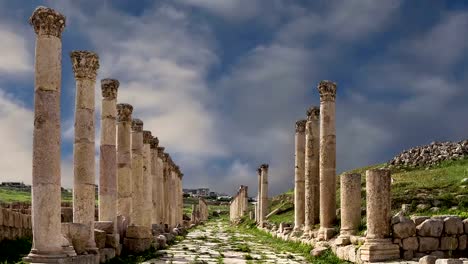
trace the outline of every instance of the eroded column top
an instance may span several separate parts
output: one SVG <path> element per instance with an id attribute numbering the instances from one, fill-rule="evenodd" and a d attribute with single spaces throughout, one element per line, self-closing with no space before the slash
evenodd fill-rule
<path id="1" fill-rule="evenodd" d="M 159 139 L 157 137 L 153 137 L 150 142 L 150 148 L 153 149 L 158 149 L 159 152 L 158 144 L 159 146 Z"/>
<path id="2" fill-rule="evenodd" d="M 261 168 L 259 168 L 261 167 L 257 168 L 257 173 L 259 177 L 261 174 Z"/>
<path id="3" fill-rule="evenodd" d="M 268 164 L 262 164 L 260 167 L 260 169 L 264 170 L 268 170 L 269 166 Z"/>
<path id="4" fill-rule="evenodd" d="M 143 121 L 139 119 L 135 118 L 132 121 L 132 131 L 135 132 L 142 132 L 143 130 Z"/>
<path id="5" fill-rule="evenodd" d="M 321 101 L 335 101 L 336 95 L 336 91 L 337 87 L 336 83 L 333 82 L 328 80 L 323 80 L 318 84 L 317 88 L 319 92 Z"/>
<path id="6" fill-rule="evenodd" d="M 53 9 L 46 7 L 40 6 L 35 9 L 33 13 L 29 19 L 29 23 L 33 26 L 34 30 L 37 35 L 47 35 L 54 36 L 60 38 L 65 26 L 66 19 L 65 16 L 58 12 Z"/>
<path id="7" fill-rule="evenodd" d="M 102 94 L 103 98 L 107 99 L 112 100 L 117 98 L 117 94 L 118 90 L 120 84 L 118 80 L 106 78 L 101 80 L 101 86 Z"/>
<path id="8" fill-rule="evenodd" d="M 99 68 L 99 58 L 97 54 L 93 52 L 89 51 L 71 51 L 70 56 L 72 63 L 73 71 L 76 78 L 84 78 L 91 79 L 95 80 L 97 75 L 97 71 Z"/>
<path id="9" fill-rule="evenodd" d="M 151 131 L 144 130 L 143 133 L 143 143 L 146 144 L 151 144 L 153 137 Z"/>
<path id="10" fill-rule="evenodd" d="M 125 121 L 131 121 L 132 119 L 133 106 L 129 104 L 123 103 L 119 103 L 121 104 L 117 104 L 117 120 L 118 122 Z"/>
<path id="11" fill-rule="evenodd" d="M 303 133 L 305 132 L 305 128 L 307 120 L 299 120 L 297 121 L 296 122 L 296 133 Z"/>
<path id="12" fill-rule="evenodd" d="M 311 106 L 307 111 L 306 113 L 307 117 L 307 121 L 319 120 L 320 112 L 320 108 L 317 106 Z"/>
<path id="13" fill-rule="evenodd" d="M 163 147 L 157 147 L 158 153 L 157 153 L 159 158 L 161 158 L 161 160 L 165 160 L 163 159 L 164 157 L 164 152 L 165 148 Z"/>

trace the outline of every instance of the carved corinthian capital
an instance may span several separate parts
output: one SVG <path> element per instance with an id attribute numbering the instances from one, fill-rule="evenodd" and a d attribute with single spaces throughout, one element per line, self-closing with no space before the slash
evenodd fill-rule
<path id="1" fill-rule="evenodd" d="M 99 58 L 97 54 L 93 52 L 87 51 L 71 51 L 70 56 L 74 73 L 76 79 L 85 78 L 95 80 L 97 75 L 97 71 L 99 68 Z"/>
<path id="2" fill-rule="evenodd" d="M 336 91 L 337 87 L 336 83 L 326 80 L 324 80 L 320 82 L 317 87 L 320 95 L 320 100 L 323 101 L 335 101 L 336 95 Z"/>
<path id="3" fill-rule="evenodd" d="M 152 134 L 151 131 L 149 131 L 145 130 L 144 132 L 143 130 L 143 143 L 146 144 L 150 144 L 152 140 L 153 136 L 152 138 Z"/>
<path id="4" fill-rule="evenodd" d="M 307 117 L 307 121 L 319 120 L 320 110 L 320 108 L 316 106 L 313 106 L 309 108 L 306 113 Z"/>
<path id="5" fill-rule="evenodd" d="M 101 86 L 102 94 L 103 98 L 110 100 L 113 100 L 117 98 L 117 94 L 118 90 L 120 84 L 118 80 L 114 79 L 110 79 L 106 78 L 108 79 L 102 79 L 101 82 Z"/>
<path id="6" fill-rule="evenodd" d="M 132 131 L 135 132 L 142 132 L 143 130 L 143 121 L 139 119 L 134 118 L 132 121 Z"/>
<path id="7" fill-rule="evenodd" d="M 305 132 L 305 126 L 307 121 L 305 120 L 300 120 L 296 121 L 296 133 L 301 133 Z"/>
<path id="8" fill-rule="evenodd" d="M 66 18 L 61 14 L 53 9 L 41 6 L 38 6 L 35 10 L 29 19 L 29 23 L 33 26 L 34 30 L 37 35 L 45 35 L 54 36 L 60 38 L 65 26 Z"/>
<path id="9" fill-rule="evenodd" d="M 159 139 L 157 137 L 153 137 L 151 141 L 150 142 L 150 148 L 153 149 L 157 149 L 159 144 Z"/>
<path id="10" fill-rule="evenodd" d="M 133 106 L 129 104 L 123 103 L 119 104 L 117 104 L 117 112 L 118 112 L 117 116 L 117 120 L 118 122 L 131 121 L 132 118 Z"/>

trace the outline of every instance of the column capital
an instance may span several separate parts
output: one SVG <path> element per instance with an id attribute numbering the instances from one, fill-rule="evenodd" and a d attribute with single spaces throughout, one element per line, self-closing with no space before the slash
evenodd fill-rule
<path id="1" fill-rule="evenodd" d="M 260 167 L 256 169 L 258 176 L 262 175 L 261 174 L 261 168 Z"/>
<path id="2" fill-rule="evenodd" d="M 132 121 L 132 132 L 142 132 L 143 130 L 143 121 L 139 119 L 135 118 Z"/>
<path id="3" fill-rule="evenodd" d="M 153 149 L 157 149 L 159 150 L 158 146 L 159 144 L 159 139 L 157 137 L 153 137 L 151 141 L 150 142 L 150 148 Z"/>
<path id="4" fill-rule="evenodd" d="M 307 121 L 318 120 L 319 120 L 320 110 L 320 108 L 316 106 L 311 106 L 307 111 L 306 113 L 307 117 Z"/>
<path id="5" fill-rule="evenodd" d="M 97 71 L 99 68 L 99 58 L 97 54 L 93 52 L 89 51 L 71 51 L 70 55 L 73 71 L 76 79 L 80 78 L 84 78 L 91 79 L 95 80 L 97 75 Z"/>
<path id="6" fill-rule="evenodd" d="M 30 25 L 32 25 L 36 34 L 39 35 L 47 35 L 54 36 L 60 38 L 66 23 L 66 17 L 53 9 L 41 6 L 38 6 L 34 11 L 29 20 Z"/>
<path id="7" fill-rule="evenodd" d="M 320 101 L 335 101 L 336 97 L 336 91 L 337 87 L 336 83 L 333 82 L 328 80 L 323 80 L 322 82 L 321 80 L 317 87 L 318 90 L 320 95 Z"/>
<path id="8" fill-rule="evenodd" d="M 146 144 L 151 144 L 153 138 L 152 135 L 151 131 L 144 130 L 143 133 L 143 143 Z"/>
<path id="9" fill-rule="evenodd" d="M 117 98 L 117 94 L 118 90 L 120 84 L 118 80 L 106 78 L 101 80 L 101 86 L 102 94 L 103 98 L 107 99 L 112 100 Z"/>
<path id="10" fill-rule="evenodd" d="M 303 133 L 305 132 L 305 128 L 307 120 L 299 120 L 297 121 L 296 122 L 296 133 Z"/>
<path id="11" fill-rule="evenodd" d="M 117 104 L 117 120 L 118 122 L 125 121 L 131 121 L 132 118 L 133 106 L 129 104 L 123 103 L 119 103 L 121 104 Z"/>
<path id="12" fill-rule="evenodd" d="M 259 167 L 263 170 L 270 168 L 269 167 L 269 165 L 267 164 L 263 164 Z"/>

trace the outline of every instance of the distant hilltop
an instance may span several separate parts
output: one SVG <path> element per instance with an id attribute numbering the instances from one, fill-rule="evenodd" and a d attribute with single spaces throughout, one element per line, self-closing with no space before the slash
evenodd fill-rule
<path id="1" fill-rule="evenodd" d="M 387 166 L 392 168 L 413 167 L 429 167 L 440 164 L 443 161 L 464 159 L 468 157 L 468 140 L 464 140 L 457 142 L 432 142 L 431 144 L 412 148 L 404 151 L 396 156 L 386 164 Z"/>

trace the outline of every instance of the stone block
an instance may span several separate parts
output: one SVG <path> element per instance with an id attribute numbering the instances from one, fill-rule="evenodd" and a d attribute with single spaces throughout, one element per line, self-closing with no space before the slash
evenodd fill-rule
<path id="1" fill-rule="evenodd" d="M 14 227 L 15 226 L 14 221 L 15 221 L 13 212 L 12 211 L 7 211 L 8 219 L 8 221 L 7 226 L 12 227 Z"/>
<path id="2" fill-rule="evenodd" d="M 140 226 L 132 225 L 127 227 L 126 237 L 129 238 L 139 238 L 143 239 L 143 238 L 147 239 L 148 238 L 152 238 L 152 232 L 150 228 L 144 226 Z"/>
<path id="3" fill-rule="evenodd" d="M 437 250 L 438 251 L 434 251 L 429 254 L 432 256 L 434 256 L 438 258 L 442 258 L 446 255 L 445 254 L 443 251 Z"/>
<path id="4" fill-rule="evenodd" d="M 418 250 L 419 246 L 418 238 L 416 237 L 409 237 L 402 240 L 402 246 L 404 250 L 409 250 L 414 251 Z"/>
<path id="5" fill-rule="evenodd" d="M 424 237 L 440 237 L 442 233 L 444 226 L 444 221 L 441 219 L 428 219 L 424 221 L 421 224 L 416 227 L 418 235 Z"/>
<path id="6" fill-rule="evenodd" d="M 151 247 L 152 238 L 141 238 L 143 239 L 137 238 L 124 238 L 124 242 L 123 247 L 125 251 L 131 254 L 134 253 L 139 253 L 143 252 Z"/>
<path id="7" fill-rule="evenodd" d="M 22 214 L 17 212 L 15 212 L 13 213 L 14 221 L 14 227 L 17 228 L 22 228 Z"/>
<path id="8" fill-rule="evenodd" d="M 439 247 L 439 239 L 434 237 L 418 237 L 419 244 L 419 248 L 418 250 L 419 252 L 434 251 L 438 249 Z"/>
<path id="9" fill-rule="evenodd" d="M 458 237 L 458 250 L 465 250 L 467 247 L 468 240 L 468 236 L 466 235 L 460 235 L 462 236 Z"/>
<path id="10" fill-rule="evenodd" d="M 351 244 L 351 242 L 349 236 L 339 236 L 335 241 L 335 245 L 340 246 L 345 246 Z"/>
<path id="11" fill-rule="evenodd" d="M 455 237 L 442 237 L 440 240 L 440 250 L 456 250 L 458 247 L 458 239 Z"/>
<path id="12" fill-rule="evenodd" d="M 107 233 L 105 234 L 110 234 L 114 233 L 114 225 L 112 221 L 97 221 L 95 222 L 94 223 L 94 228 L 100 230 L 104 231 Z"/>
<path id="13" fill-rule="evenodd" d="M 402 247 L 402 240 L 398 238 L 394 238 L 393 240 L 393 244 L 396 244 L 400 246 L 398 247 Z"/>
<path id="14" fill-rule="evenodd" d="M 350 245 L 345 247 L 348 248 L 348 261 L 353 262 L 353 263 L 357 262 L 357 250 L 355 246 L 354 245 Z"/>
<path id="15" fill-rule="evenodd" d="M 467 234 L 468 234 L 468 219 L 465 219 L 462 221 L 464 225 L 464 233 Z"/>
<path id="16" fill-rule="evenodd" d="M 421 264 L 435 264 L 435 263 L 437 259 L 437 257 L 435 257 L 437 256 L 427 255 L 420 258 L 418 263 Z"/>
<path id="17" fill-rule="evenodd" d="M 394 244 L 388 239 L 368 239 L 364 245 L 359 249 L 359 253 L 362 261 L 373 262 L 392 260 L 399 259 L 400 257 L 400 251 L 399 246 Z"/>
<path id="18" fill-rule="evenodd" d="M 119 245 L 120 239 L 120 238 L 119 234 L 106 234 L 106 236 L 105 247 L 117 249 Z"/>
<path id="19" fill-rule="evenodd" d="M 89 239 L 89 237 L 88 226 L 84 224 L 74 223 L 62 223 L 62 234 L 73 246 L 77 254 L 82 254 L 87 251 L 86 250 L 87 243 Z"/>
<path id="20" fill-rule="evenodd" d="M 113 248 L 103 248 L 99 250 L 100 262 L 101 263 L 105 263 L 107 262 L 116 256 L 116 250 Z"/>
<path id="21" fill-rule="evenodd" d="M 155 237 L 155 248 L 159 249 L 163 249 L 167 247 L 166 238 L 164 235 L 159 235 Z"/>
<path id="22" fill-rule="evenodd" d="M 413 259 L 414 255 L 414 251 L 412 250 L 404 250 L 402 254 L 402 258 L 405 260 L 409 260 Z"/>
<path id="23" fill-rule="evenodd" d="M 95 239 L 96 247 L 100 249 L 105 248 L 106 242 L 106 232 L 102 230 L 94 229 L 94 235 Z"/>
<path id="24" fill-rule="evenodd" d="M 463 261 L 459 259 L 437 259 L 435 262 L 435 264 L 463 264 Z"/>
<path id="25" fill-rule="evenodd" d="M 449 235 L 454 235 L 463 234 L 464 232 L 464 225 L 462 221 L 459 217 L 448 217 L 444 219 L 444 232 Z"/>
<path id="26" fill-rule="evenodd" d="M 4 214 L 3 210 L 5 209 L 1 208 L 0 209 L 0 225 L 1 227 L 4 223 Z"/>
<path id="27" fill-rule="evenodd" d="M 328 249 L 328 248 L 320 246 L 318 246 L 311 250 L 310 254 L 315 257 L 317 257 L 323 255 Z"/>
<path id="28" fill-rule="evenodd" d="M 414 222 L 408 219 L 404 219 L 404 220 L 392 226 L 393 230 L 393 236 L 396 238 L 400 238 L 402 239 L 413 236 L 416 234 L 416 226 Z"/>

